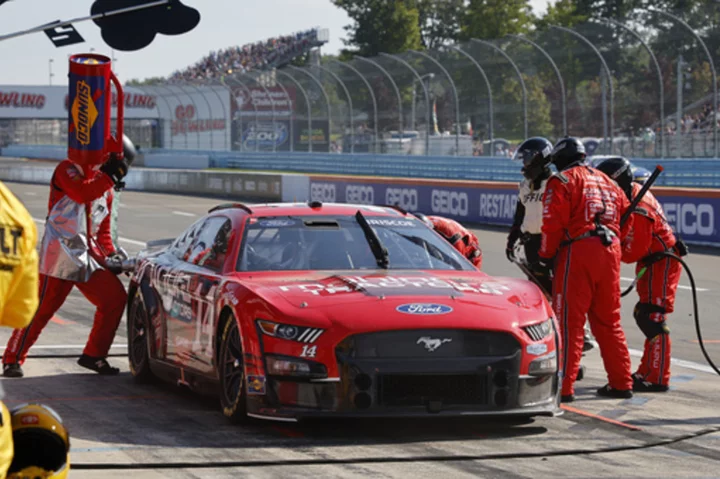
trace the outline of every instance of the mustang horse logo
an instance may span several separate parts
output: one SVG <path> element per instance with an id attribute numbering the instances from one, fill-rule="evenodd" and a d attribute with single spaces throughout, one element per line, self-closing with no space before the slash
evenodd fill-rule
<path id="1" fill-rule="evenodd" d="M 425 348 L 430 352 L 432 352 L 439 348 L 442 344 L 453 341 L 448 338 L 441 339 L 437 338 L 432 338 L 425 336 L 419 338 L 415 344 L 424 344 Z"/>

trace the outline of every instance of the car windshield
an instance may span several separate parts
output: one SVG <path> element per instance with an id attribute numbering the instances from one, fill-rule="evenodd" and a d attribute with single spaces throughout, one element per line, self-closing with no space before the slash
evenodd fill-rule
<path id="1" fill-rule="evenodd" d="M 250 218 L 236 268 L 241 271 L 347 270 L 372 270 L 381 268 L 377 252 L 373 252 L 368 239 L 369 227 L 366 231 L 355 216 L 285 216 L 281 217 Z M 475 270 L 472 264 L 464 258 L 446 241 L 420 221 L 415 219 L 372 216 L 366 211 L 364 216 L 387 253 L 387 269 L 457 270 Z"/>

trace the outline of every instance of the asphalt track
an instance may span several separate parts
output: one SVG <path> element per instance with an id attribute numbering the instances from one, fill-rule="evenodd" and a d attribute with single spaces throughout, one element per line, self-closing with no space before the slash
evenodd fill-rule
<path id="1" fill-rule="evenodd" d="M 228 477 L 477 477 L 521 478 L 538 477 L 720 477 L 720 417 L 716 401 L 720 400 L 720 380 L 707 366 L 696 342 L 689 282 L 684 275 L 671 321 L 674 367 L 670 393 L 637 395 L 632 400 L 600 400 L 593 391 L 606 382 L 597 349 L 583 359 L 588 369 L 586 379 L 578 383 L 578 399 L 559 418 L 540 418 L 531 423 L 518 425 L 475 419 L 406 421 L 324 421 L 302 425 L 262 422 L 243 427 L 227 425 L 215 402 L 171 387 L 134 385 L 124 356 L 111 359 L 123 372 L 119 377 L 105 378 L 86 372 L 74 363 L 85 342 L 92 319 L 93 307 L 78 293 L 74 291 L 40 338 L 25 366 L 26 377 L 18 380 L 2 379 L 9 406 L 36 399 L 55 408 L 69 425 L 72 436 L 72 462 L 79 465 L 70 478 L 123 477 L 223 478 Z M 214 205 L 224 200 L 171 195 L 124 192 L 121 197 L 119 234 L 123 245 L 131 254 L 140 250 L 145 241 L 177 235 Z M 688 259 L 699 288 L 700 314 L 708 350 L 720 363 L 720 278 L 720 259 L 715 251 L 694 249 Z M 522 277 L 521 272 L 504 258 L 505 232 L 498 229 L 476 229 L 484 250 L 484 271 L 494 275 Z M 46 211 L 47 186 L 9 184 L 37 220 L 40 235 Z M 624 324 L 630 347 L 639 353 L 644 339 L 631 318 L 636 296 L 632 292 L 623 302 Z M 103 464 L 128 465 L 154 464 L 139 470 L 86 470 Z M 125 354 L 125 322 L 119 329 L 113 353 Z M 208 464 L 229 461 L 236 463 L 215 469 Z M 622 277 L 632 279 L 633 268 L 625 267 Z M 3 347 L 10 333 L 1 331 L 0 338 Z"/>

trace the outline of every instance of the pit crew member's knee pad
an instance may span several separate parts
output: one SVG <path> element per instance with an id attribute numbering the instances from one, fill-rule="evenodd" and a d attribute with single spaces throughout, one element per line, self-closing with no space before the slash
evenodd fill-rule
<path id="1" fill-rule="evenodd" d="M 644 303 L 638 302 L 634 309 L 634 317 L 639 328 L 648 339 L 652 339 L 661 334 L 670 334 L 670 331 L 664 319 L 661 321 L 653 321 L 651 317 L 652 314 L 659 313 L 663 314 L 666 312 L 665 308 L 648 303 Z"/>

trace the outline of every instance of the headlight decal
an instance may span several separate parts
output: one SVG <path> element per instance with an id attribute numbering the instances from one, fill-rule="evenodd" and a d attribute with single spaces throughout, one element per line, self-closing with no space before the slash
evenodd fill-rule
<path id="1" fill-rule="evenodd" d="M 534 341 L 540 341 L 544 339 L 548 336 L 553 332 L 552 321 L 552 317 L 540 323 L 527 326 L 522 328 L 530 338 Z"/>
<path id="2" fill-rule="evenodd" d="M 265 334 L 274 337 L 309 344 L 313 343 L 324 333 L 323 329 L 296 326 L 292 325 L 282 324 L 260 319 L 256 320 L 260 330 Z"/>

